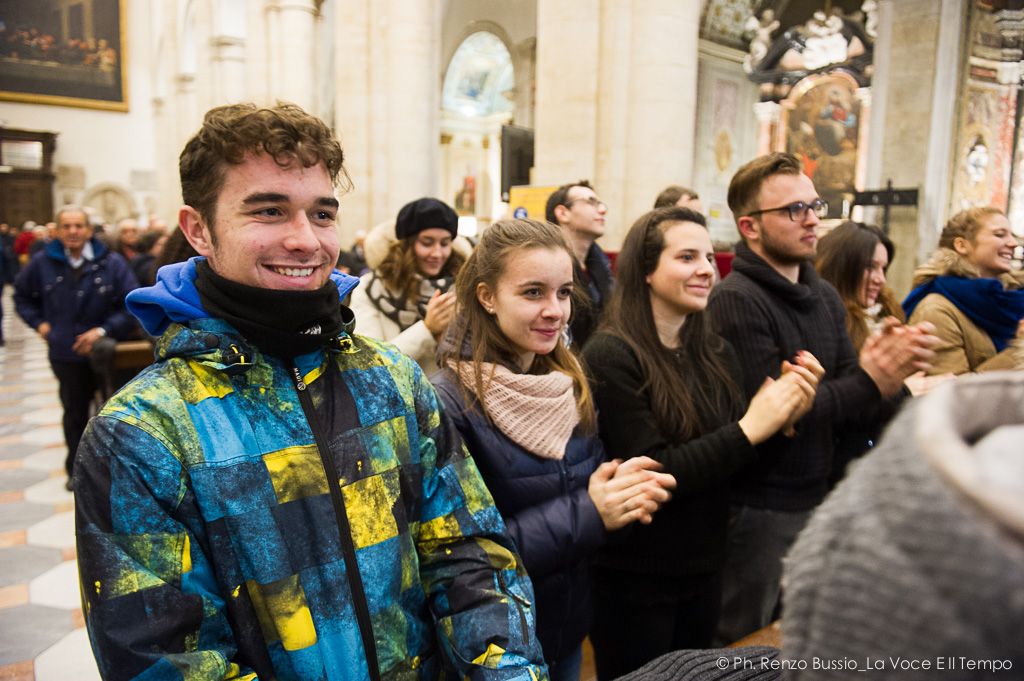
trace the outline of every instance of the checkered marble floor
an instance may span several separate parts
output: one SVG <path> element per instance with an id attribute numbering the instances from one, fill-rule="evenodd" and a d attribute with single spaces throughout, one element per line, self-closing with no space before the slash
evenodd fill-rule
<path id="1" fill-rule="evenodd" d="M 7 346 L 0 349 L 0 681 L 52 681 L 99 679 L 81 614 L 74 535 L 73 496 L 64 489 L 65 476 L 63 466 L 66 450 L 63 439 L 57 382 L 49 367 L 45 343 L 15 316 L 10 288 L 6 286 L 3 297 L 3 335 Z"/>

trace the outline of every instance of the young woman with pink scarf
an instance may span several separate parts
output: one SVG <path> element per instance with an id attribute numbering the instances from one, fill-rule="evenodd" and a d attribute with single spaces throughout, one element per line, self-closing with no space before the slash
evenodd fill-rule
<path id="1" fill-rule="evenodd" d="M 609 533 L 635 522 L 649 523 L 658 507 L 668 500 L 676 481 L 648 457 L 604 462 L 605 454 L 595 432 L 596 418 L 587 380 L 576 357 L 565 346 L 564 333 L 571 312 L 573 274 L 571 253 L 557 227 L 532 220 L 501 221 L 488 228 L 456 280 L 457 312 L 438 353 L 442 372 L 433 379 L 445 408 L 460 430 L 516 545 L 535 587 L 537 631 L 553 681 L 579 679 L 582 641 L 590 624 L 589 558 Z"/>

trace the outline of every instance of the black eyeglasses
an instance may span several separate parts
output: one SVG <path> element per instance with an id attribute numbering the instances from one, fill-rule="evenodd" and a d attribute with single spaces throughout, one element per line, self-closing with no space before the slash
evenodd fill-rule
<path id="1" fill-rule="evenodd" d="M 580 198 L 574 199 L 564 204 L 566 207 L 570 207 L 574 203 L 582 201 L 588 204 L 592 207 L 596 209 L 603 207 L 607 210 L 607 204 L 595 196 L 594 197 Z"/>
<path id="2" fill-rule="evenodd" d="M 821 199 L 817 199 L 808 204 L 801 201 L 796 202 L 780 207 L 758 210 L 747 213 L 747 217 L 769 212 L 784 211 L 788 211 L 791 221 L 801 221 L 806 219 L 807 214 L 813 212 L 817 218 L 825 218 L 828 212 L 828 203 Z"/>

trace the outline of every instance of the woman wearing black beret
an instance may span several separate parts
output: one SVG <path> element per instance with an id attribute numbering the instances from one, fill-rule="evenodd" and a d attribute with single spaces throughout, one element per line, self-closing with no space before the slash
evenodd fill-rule
<path id="1" fill-rule="evenodd" d="M 404 353 L 416 360 L 428 374 L 436 369 L 435 355 L 438 339 L 442 336 L 453 316 L 455 303 L 454 292 L 448 292 L 465 257 L 452 247 L 457 234 L 458 219 L 454 210 L 442 201 L 432 198 L 422 198 L 402 206 L 395 222 L 394 239 L 380 263 L 370 262 L 372 270 L 361 277 L 361 282 L 352 295 L 350 305 L 354 313 L 357 333 L 393 343 Z M 372 260 L 370 239 L 380 234 L 376 228 L 367 239 L 367 259 Z"/>

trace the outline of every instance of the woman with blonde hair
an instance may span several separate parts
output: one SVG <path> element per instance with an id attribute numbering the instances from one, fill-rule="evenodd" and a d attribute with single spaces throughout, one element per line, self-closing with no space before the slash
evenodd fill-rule
<path id="1" fill-rule="evenodd" d="M 934 349 L 931 374 L 973 372 L 1024 367 L 1024 350 L 1018 347 L 1021 322 L 1024 317 L 1024 282 L 1020 274 L 1012 272 L 1012 260 L 1017 243 L 1005 214 L 995 207 L 976 207 L 957 213 L 947 222 L 940 237 L 939 246 L 929 261 L 915 272 L 913 282 L 914 288 L 902 304 L 911 324 L 926 320 L 934 324 L 940 342 Z"/>
<path id="2" fill-rule="evenodd" d="M 372 270 L 362 276 L 360 284 L 352 294 L 350 306 L 354 314 L 357 333 L 393 343 L 405 354 L 416 360 L 427 374 L 436 369 L 435 360 L 438 339 L 443 335 L 454 313 L 455 295 L 449 290 L 465 257 L 453 247 L 457 234 L 458 216 L 447 204 L 435 198 L 422 198 L 404 205 L 395 220 L 394 237 L 380 262 L 371 264 Z M 372 237 L 382 240 L 389 239 L 387 235 L 375 229 Z"/>
<path id="3" fill-rule="evenodd" d="M 457 279 L 458 312 L 439 351 L 442 370 L 433 380 L 446 410 L 461 433 L 516 544 L 535 588 L 537 631 L 553 681 L 579 680 L 582 643 L 590 623 L 589 559 L 608 533 L 635 522 L 648 523 L 675 483 L 671 477 L 660 472 L 661 466 L 647 457 L 602 463 L 605 453 L 596 435 L 594 406 L 587 380 L 577 359 L 566 346 L 564 337 L 573 298 L 573 263 L 571 253 L 558 227 L 532 220 L 506 220 L 487 228 Z"/>

